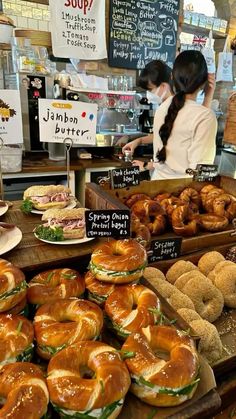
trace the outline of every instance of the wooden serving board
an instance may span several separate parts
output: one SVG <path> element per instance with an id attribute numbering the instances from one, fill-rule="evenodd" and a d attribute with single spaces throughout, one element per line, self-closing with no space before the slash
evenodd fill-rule
<path id="1" fill-rule="evenodd" d="M 191 179 L 185 178 L 183 179 L 177 179 L 154 181 L 143 181 L 140 185 L 127 188 L 112 190 L 105 190 L 101 187 L 93 183 L 87 184 L 85 193 L 86 207 L 93 209 L 127 209 L 125 202 L 130 195 L 138 193 L 144 193 L 152 197 L 153 197 L 160 193 L 168 192 L 178 196 L 183 189 L 190 186 L 198 190 L 199 190 L 205 185 L 210 183 L 192 181 Z M 224 231 L 212 233 L 213 232 L 201 232 L 195 236 L 186 238 L 183 238 L 181 249 L 181 256 L 202 250 L 227 244 L 234 243 L 236 239 L 236 237 L 232 234 L 235 233 L 235 229 L 231 223 Z M 225 177 L 217 177 L 215 184 L 221 187 L 227 192 L 236 195 L 236 180 Z M 168 238 L 179 237 L 173 231 L 169 231 L 159 236 L 152 236 L 152 240 L 164 239 Z"/>

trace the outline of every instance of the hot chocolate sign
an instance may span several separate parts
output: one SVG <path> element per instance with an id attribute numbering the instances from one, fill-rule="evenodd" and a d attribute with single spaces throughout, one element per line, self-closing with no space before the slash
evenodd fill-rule
<path id="1" fill-rule="evenodd" d="M 105 34 L 105 0 L 50 0 L 49 2 L 51 15 L 51 24 L 52 44 L 53 54 L 57 57 L 71 58 L 91 60 L 102 59 L 107 57 Z"/>
<path id="2" fill-rule="evenodd" d="M 62 143 L 66 138 L 70 137 L 74 144 L 87 145 L 96 145 L 96 131 L 97 109 L 97 105 L 80 102 L 59 100 L 41 99 L 39 101 L 39 117 L 40 139 L 41 142 L 51 142 Z"/>

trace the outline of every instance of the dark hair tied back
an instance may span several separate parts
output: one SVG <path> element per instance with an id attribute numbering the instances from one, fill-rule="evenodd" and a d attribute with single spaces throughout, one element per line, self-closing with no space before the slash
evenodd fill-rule
<path id="1" fill-rule="evenodd" d="M 157 153 L 157 157 L 160 162 L 164 162 L 166 159 L 166 146 L 173 127 L 174 123 L 179 111 L 184 107 L 186 94 L 193 94 L 206 83 L 208 76 L 206 61 L 202 53 L 198 51 L 188 50 L 179 54 L 175 61 L 173 69 L 173 88 L 176 93 L 172 100 L 163 124 L 158 132 L 160 136 L 164 147 Z"/>
<path id="2" fill-rule="evenodd" d="M 173 126 L 175 120 L 180 109 L 184 106 L 185 100 L 185 94 L 183 91 L 179 91 L 173 98 L 168 110 L 168 112 L 165 118 L 164 123 L 161 127 L 159 133 L 162 140 L 163 146 L 163 148 L 158 152 L 156 158 L 157 156 L 158 161 L 163 162 L 166 160 L 166 147 L 169 136 Z"/>

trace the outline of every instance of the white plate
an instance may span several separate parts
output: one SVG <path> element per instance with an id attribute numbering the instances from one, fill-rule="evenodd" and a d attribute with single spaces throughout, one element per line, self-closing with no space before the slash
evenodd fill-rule
<path id="1" fill-rule="evenodd" d="M 39 240 L 46 243 L 60 245 L 66 245 L 79 244 L 87 242 L 92 240 L 95 238 L 91 238 L 85 237 L 81 239 L 70 239 L 59 241 L 51 241 L 39 238 L 36 233 L 34 233 L 35 237 Z"/>
<path id="2" fill-rule="evenodd" d="M 17 227 L 12 228 L 14 229 L 10 229 L 5 231 L 1 233 L 0 238 L 0 255 L 2 255 L 7 252 L 11 250 L 18 245 L 22 238 L 22 234 L 21 230 Z"/>
<path id="3" fill-rule="evenodd" d="M 65 207 L 63 208 L 70 209 L 75 208 L 77 204 L 77 201 L 73 200 L 72 200 L 69 205 L 68 205 Z M 43 215 L 41 214 L 44 214 L 46 210 L 40 210 L 34 209 L 30 211 L 32 212 L 31 213 Z"/>
<path id="4" fill-rule="evenodd" d="M 1 207 L 0 208 L 0 216 L 1 216 L 7 212 L 8 208 L 9 208 L 7 204 L 5 206 Z"/>

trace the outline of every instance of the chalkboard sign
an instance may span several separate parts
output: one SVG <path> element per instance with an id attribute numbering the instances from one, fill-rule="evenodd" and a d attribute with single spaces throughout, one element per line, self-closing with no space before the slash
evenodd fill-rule
<path id="1" fill-rule="evenodd" d="M 198 164 L 196 168 L 196 172 L 197 171 L 194 175 L 194 180 L 199 181 L 208 181 L 210 182 L 214 180 L 218 174 L 218 167 L 217 165 L 203 164 Z"/>
<path id="2" fill-rule="evenodd" d="M 149 254 L 148 259 L 149 263 L 152 263 L 157 261 L 176 258 L 180 256 L 182 240 L 182 238 L 167 238 L 169 239 L 164 239 L 156 240 L 151 242 L 151 248 L 149 252 L 147 253 Z"/>
<path id="3" fill-rule="evenodd" d="M 86 232 L 87 238 L 103 237 L 124 238 L 130 237 L 130 210 L 97 210 L 91 211 L 89 210 L 85 212 Z"/>
<path id="4" fill-rule="evenodd" d="M 171 67 L 176 55 L 176 39 L 180 0 L 145 0 L 141 1 L 133 0 L 110 0 L 110 30 L 109 53 L 109 65 L 115 67 L 138 69 L 144 68 L 146 64 L 153 60 L 161 60 Z"/>
<path id="5" fill-rule="evenodd" d="M 138 185 L 140 182 L 140 174 L 139 167 L 137 166 L 131 166 L 124 168 L 114 169 L 110 171 L 111 181 L 111 185 L 113 189 L 123 188 L 125 187 Z"/>

